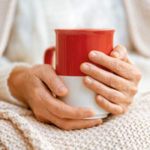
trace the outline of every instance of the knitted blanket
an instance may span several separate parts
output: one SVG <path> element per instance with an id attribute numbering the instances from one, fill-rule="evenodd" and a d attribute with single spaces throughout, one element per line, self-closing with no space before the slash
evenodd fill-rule
<path id="1" fill-rule="evenodd" d="M 10 149 L 15 150 L 19 149 L 21 150 L 25 149 L 46 150 L 103 150 L 116 150 L 120 149 L 127 150 L 150 150 L 150 92 L 141 95 L 136 98 L 126 114 L 117 116 L 110 116 L 106 119 L 102 125 L 95 127 L 87 129 L 67 131 L 64 131 L 52 125 L 48 124 L 44 124 L 37 121 L 34 117 L 31 111 L 25 108 L 21 107 L 2 101 L 0 101 L 0 149 Z"/>

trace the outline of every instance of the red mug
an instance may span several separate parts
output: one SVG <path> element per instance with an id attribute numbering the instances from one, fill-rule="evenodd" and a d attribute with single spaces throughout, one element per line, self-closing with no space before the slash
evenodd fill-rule
<path id="1" fill-rule="evenodd" d="M 50 48 L 45 52 L 44 63 L 52 65 L 53 63 L 53 56 L 55 49 L 56 51 L 56 72 L 62 79 L 66 85 L 69 89 L 69 94 L 65 97 L 60 98 L 66 103 L 73 106 L 80 107 L 87 107 L 93 109 L 96 115 L 96 116 L 91 118 L 105 118 L 108 114 L 108 112 L 107 112 L 98 106 L 95 101 L 95 97 L 96 93 L 92 92 L 92 91 L 85 87 L 82 81 L 84 75 L 80 70 L 80 65 L 84 62 L 89 62 L 88 55 L 91 50 L 95 50 L 100 51 L 108 55 L 110 54 L 113 48 L 113 42 L 114 30 L 112 29 L 57 29 L 55 30 L 56 34 L 56 47 L 52 47 Z"/>

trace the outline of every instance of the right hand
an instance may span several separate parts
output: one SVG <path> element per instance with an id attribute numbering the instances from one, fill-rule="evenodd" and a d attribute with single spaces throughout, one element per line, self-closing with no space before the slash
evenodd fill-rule
<path id="1" fill-rule="evenodd" d="M 61 128 L 66 130 L 77 129 L 93 127 L 102 123 L 102 119 L 83 119 L 85 118 L 94 116 L 94 112 L 90 109 L 89 108 L 73 107 L 66 104 L 62 101 L 58 99 L 54 96 L 54 94 L 58 96 L 63 96 L 67 95 L 68 91 L 68 90 L 64 84 L 61 80 L 56 74 L 53 68 L 49 65 L 36 65 L 31 68 L 23 67 L 18 67 L 14 68 L 8 80 L 8 85 L 12 95 L 13 96 L 21 101 L 24 101 L 32 110 L 37 119 L 43 122 L 45 122 L 52 123 Z"/>

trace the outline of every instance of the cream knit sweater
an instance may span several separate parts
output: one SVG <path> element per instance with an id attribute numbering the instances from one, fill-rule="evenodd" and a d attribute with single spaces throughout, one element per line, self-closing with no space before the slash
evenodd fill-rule
<path id="1" fill-rule="evenodd" d="M 134 102 L 125 115 L 115 116 L 111 116 L 106 119 L 103 125 L 88 129 L 69 131 L 63 131 L 52 125 L 44 124 L 37 121 L 34 117 L 32 112 L 22 103 L 11 96 L 7 84 L 7 80 L 13 68 L 18 65 L 29 66 L 29 64 L 42 63 L 43 50 L 50 45 L 55 45 L 53 29 L 58 28 L 94 27 L 114 27 L 123 32 L 117 34 L 115 43 L 125 44 L 129 49 L 133 49 L 143 56 L 150 57 L 149 46 L 150 48 L 150 33 L 149 29 L 150 23 L 150 2 L 147 0 L 131 0 L 133 1 L 124 0 L 124 4 L 126 9 L 130 33 L 129 35 L 132 42 L 129 42 L 127 33 L 125 29 L 124 14 L 121 7 L 115 7 L 121 4 L 121 0 L 115 0 L 112 5 L 109 4 L 111 0 L 104 1 L 98 0 L 83 0 L 82 4 L 79 0 L 72 1 L 68 0 L 62 4 L 60 0 L 53 1 L 51 7 L 47 1 L 35 0 L 19 0 L 16 12 L 16 17 L 10 35 L 10 31 L 14 17 L 16 6 L 16 0 L 0 0 L 0 63 L 0 149 L 9 149 L 15 150 L 19 149 L 56 150 L 77 149 L 88 150 L 112 150 L 116 149 L 149 150 L 150 148 L 150 92 L 138 95 L 135 99 Z M 146 89 L 150 91 L 149 84 L 150 68 L 150 60 L 136 55 L 130 54 L 134 61 L 141 68 L 144 75 L 143 81 L 141 85 L 141 89 Z M 100 22 L 90 23 L 91 18 L 93 21 L 102 16 L 102 10 L 109 16 L 113 12 L 105 11 L 105 9 L 110 10 L 114 9 L 114 15 L 116 12 L 119 26 L 115 26 L 114 18 L 111 21 L 113 26 L 108 26 L 107 19 Z M 44 8 L 52 12 L 48 14 L 45 14 Z M 96 15 L 90 17 L 92 10 Z M 77 11 L 72 8 L 79 7 Z M 45 19 L 50 17 L 49 21 Z M 49 37 L 53 37 L 50 41 Z M 63 16 L 67 16 L 64 19 Z"/>

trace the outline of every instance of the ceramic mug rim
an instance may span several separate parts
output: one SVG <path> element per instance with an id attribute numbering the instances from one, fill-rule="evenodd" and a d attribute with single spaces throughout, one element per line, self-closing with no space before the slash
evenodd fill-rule
<path id="1" fill-rule="evenodd" d="M 95 29 L 85 28 L 81 28 L 77 29 L 79 28 L 75 29 L 63 29 L 59 28 L 61 29 L 55 29 L 55 32 L 58 33 L 70 33 L 68 34 L 75 33 L 86 33 L 84 34 L 93 33 L 114 33 L 115 31 L 115 29 L 104 28 L 100 29 Z"/>

